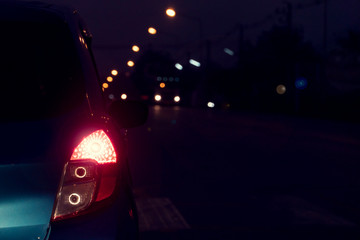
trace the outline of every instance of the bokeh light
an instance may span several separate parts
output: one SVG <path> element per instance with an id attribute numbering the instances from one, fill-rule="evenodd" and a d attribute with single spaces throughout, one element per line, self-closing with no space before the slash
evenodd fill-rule
<path id="1" fill-rule="evenodd" d="M 133 61 L 129 60 L 127 63 L 127 64 L 129 67 L 133 67 L 135 65 Z"/>
<path id="2" fill-rule="evenodd" d="M 114 68 L 111 72 L 111 73 L 113 76 L 117 76 L 118 75 L 118 71 L 115 69 Z"/>
<path id="3" fill-rule="evenodd" d="M 276 92 L 281 95 L 285 93 L 286 92 L 286 88 L 283 84 L 279 84 L 276 88 Z"/>
<path id="4" fill-rule="evenodd" d="M 126 100 L 127 99 L 127 95 L 126 94 L 122 94 L 121 97 L 122 100 Z"/>
<path id="5" fill-rule="evenodd" d="M 193 59 L 191 59 L 190 58 L 189 63 L 194 66 L 199 67 L 201 66 L 201 63 Z"/>
<path id="6" fill-rule="evenodd" d="M 303 77 L 300 77 L 296 79 L 295 82 L 295 87 L 300 90 L 302 90 L 306 88 L 308 84 L 308 83 L 307 79 Z"/>
<path id="7" fill-rule="evenodd" d="M 114 79 L 110 76 L 108 76 L 107 79 L 108 82 L 112 82 L 113 80 Z"/>
<path id="8" fill-rule="evenodd" d="M 209 108 L 214 108 L 215 106 L 216 105 L 212 102 L 208 102 L 207 105 Z"/>
<path id="9" fill-rule="evenodd" d="M 178 70 L 182 70 L 183 68 L 183 67 L 180 63 L 176 63 L 175 66 Z"/>
<path id="10" fill-rule="evenodd" d="M 160 83 L 160 88 L 165 88 L 166 84 L 165 86 L 165 83 Z"/>
<path id="11" fill-rule="evenodd" d="M 140 49 L 137 45 L 133 45 L 132 48 L 133 51 L 135 52 L 139 52 L 140 50 Z"/>
<path id="12" fill-rule="evenodd" d="M 175 17 L 176 13 L 174 9 L 173 8 L 170 8 L 166 9 L 166 15 L 170 17 Z"/>
<path id="13" fill-rule="evenodd" d="M 102 87 L 105 89 L 109 87 L 108 83 L 103 83 Z"/>
<path id="14" fill-rule="evenodd" d="M 159 94 L 155 95 L 154 99 L 157 101 L 161 101 L 161 95 L 157 95 Z"/>
<path id="15" fill-rule="evenodd" d="M 149 26 L 148 31 L 151 35 L 155 35 L 157 32 L 157 31 L 154 27 L 150 27 Z"/>

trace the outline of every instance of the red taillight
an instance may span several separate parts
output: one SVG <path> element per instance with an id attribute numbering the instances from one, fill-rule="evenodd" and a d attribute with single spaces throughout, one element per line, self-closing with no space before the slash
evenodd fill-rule
<path id="1" fill-rule="evenodd" d="M 52 219 L 53 221 L 74 216 L 90 208 L 93 203 L 107 198 L 112 195 L 115 188 L 117 175 L 116 166 L 117 156 L 112 143 L 110 139 L 103 130 L 97 130 L 83 139 L 73 152 L 69 162 L 65 165 L 60 187 L 58 192 Z"/>
<path id="2" fill-rule="evenodd" d="M 99 164 L 110 163 L 116 163 L 116 154 L 113 146 L 109 138 L 102 129 L 94 132 L 82 140 L 80 144 L 76 147 L 70 159 L 70 160 L 91 159 L 96 160 Z"/>

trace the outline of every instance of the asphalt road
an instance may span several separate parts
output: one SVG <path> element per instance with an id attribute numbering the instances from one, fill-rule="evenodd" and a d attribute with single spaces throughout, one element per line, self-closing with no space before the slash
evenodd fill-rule
<path id="1" fill-rule="evenodd" d="M 360 125 L 326 120 L 299 118 L 287 116 L 228 112 L 210 109 L 194 109 L 153 106 L 150 110 L 149 120 L 143 127 L 129 130 L 129 155 L 140 218 L 141 239 L 265 239 L 360 239 Z"/>

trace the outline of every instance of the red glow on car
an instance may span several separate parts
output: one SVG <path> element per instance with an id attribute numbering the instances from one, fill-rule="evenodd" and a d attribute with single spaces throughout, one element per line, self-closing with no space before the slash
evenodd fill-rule
<path id="1" fill-rule="evenodd" d="M 70 159 L 70 160 L 91 159 L 96 160 L 99 164 L 112 163 L 116 163 L 116 153 L 112 144 L 109 138 L 103 130 L 97 130 L 86 137 L 82 140 L 80 144 L 76 147 Z"/>

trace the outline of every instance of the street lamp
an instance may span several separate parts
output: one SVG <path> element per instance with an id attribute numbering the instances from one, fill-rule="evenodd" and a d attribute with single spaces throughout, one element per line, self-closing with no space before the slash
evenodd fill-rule
<path id="1" fill-rule="evenodd" d="M 177 70 L 182 70 L 183 68 L 183 67 L 180 63 L 176 63 L 175 66 L 175 68 L 179 69 Z"/>
<path id="2" fill-rule="evenodd" d="M 134 52 L 139 52 L 140 48 L 136 45 L 134 45 L 133 44 L 132 49 Z"/>
<path id="3" fill-rule="evenodd" d="M 154 27 L 149 27 L 148 30 L 149 34 L 154 35 L 158 32 L 157 31 Z"/>
<path id="4" fill-rule="evenodd" d="M 118 71 L 115 69 L 114 68 L 111 72 L 111 73 L 113 76 L 117 76 L 118 75 Z"/>
<path id="5" fill-rule="evenodd" d="M 201 65 L 201 63 L 193 59 L 190 59 L 189 62 L 190 64 L 196 67 L 200 67 Z"/>
<path id="6" fill-rule="evenodd" d="M 174 9 L 173 8 L 170 8 L 166 9 L 166 15 L 170 17 L 175 17 L 176 13 Z"/>
<path id="7" fill-rule="evenodd" d="M 109 76 L 108 75 L 107 80 L 108 82 L 112 82 L 113 81 L 113 77 Z"/>
<path id="8" fill-rule="evenodd" d="M 133 61 L 129 60 L 127 63 L 127 64 L 129 67 L 133 67 L 135 65 Z"/>

